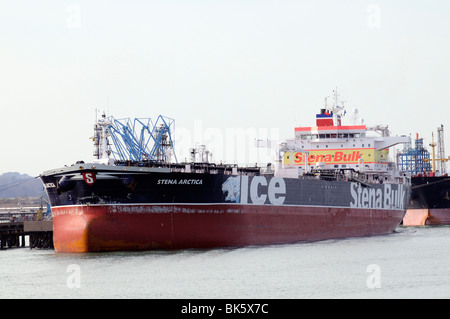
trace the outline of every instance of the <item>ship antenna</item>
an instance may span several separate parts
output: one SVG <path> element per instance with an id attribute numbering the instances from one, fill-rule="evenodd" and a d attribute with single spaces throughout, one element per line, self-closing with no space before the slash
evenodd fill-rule
<path id="1" fill-rule="evenodd" d="M 335 90 L 333 90 L 334 94 L 334 103 L 333 107 L 337 107 L 338 105 L 338 99 L 337 86 Z"/>

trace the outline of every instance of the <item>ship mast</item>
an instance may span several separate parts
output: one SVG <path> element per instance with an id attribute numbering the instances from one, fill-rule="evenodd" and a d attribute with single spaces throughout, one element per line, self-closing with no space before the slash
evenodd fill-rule
<path id="1" fill-rule="evenodd" d="M 444 137 L 444 128 L 442 124 L 441 125 L 441 126 L 437 128 L 437 136 L 438 142 L 437 140 L 438 153 L 438 157 L 440 161 L 440 173 L 442 174 L 446 174 L 447 172 L 446 162 L 448 161 L 448 157 L 446 160 L 445 156 Z"/>
<path id="2" fill-rule="evenodd" d="M 445 153 L 443 143 L 444 145 L 443 136 L 443 125 L 441 125 L 441 126 L 438 130 L 438 141 L 436 144 L 434 141 L 434 132 L 432 132 L 432 143 L 428 144 L 432 147 L 432 158 L 423 159 L 423 163 L 424 162 L 432 161 L 432 171 L 434 175 L 436 172 L 436 162 L 440 162 L 441 163 L 439 173 L 442 175 L 446 174 L 446 161 L 450 161 L 450 157 L 446 158 L 445 157 Z M 435 149 L 436 145 L 438 148 L 438 158 L 436 158 L 435 153 Z"/>
<path id="3" fill-rule="evenodd" d="M 432 143 L 428 144 L 432 147 L 432 169 L 433 175 L 436 171 L 436 165 L 435 150 L 435 146 L 437 145 L 434 141 L 434 134 L 432 131 Z"/>
<path id="4" fill-rule="evenodd" d="M 108 128 L 111 124 L 111 123 L 106 117 L 105 113 L 103 113 L 101 119 L 97 120 L 97 111 L 96 113 L 96 122 L 94 125 L 94 135 L 93 139 L 94 143 L 94 156 L 101 162 L 108 162 L 111 153 L 109 145 L 108 138 L 110 135 Z"/>
<path id="5" fill-rule="evenodd" d="M 341 114 L 344 110 L 344 106 L 339 106 L 339 96 L 337 88 L 333 90 L 333 104 L 331 107 L 327 105 L 327 98 L 329 97 L 325 97 L 325 109 L 329 111 L 329 112 L 333 114 L 333 125 L 336 126 L 341 126 Z M 340 101 L 342 104 L 346 101 Z"/>

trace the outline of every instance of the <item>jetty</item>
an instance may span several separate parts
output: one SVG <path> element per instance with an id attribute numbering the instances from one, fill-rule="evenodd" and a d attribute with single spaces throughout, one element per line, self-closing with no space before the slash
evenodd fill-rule
<path id="1" fill-rule="evenodd" d="M 24 208 L 0 208 L 0 250 L 15 248 L 27 247 L 34 248 L 53 249 L 53 224 L 52 220 L 47 220 L 41 209 L 33 207 L 28 207 Z"/>

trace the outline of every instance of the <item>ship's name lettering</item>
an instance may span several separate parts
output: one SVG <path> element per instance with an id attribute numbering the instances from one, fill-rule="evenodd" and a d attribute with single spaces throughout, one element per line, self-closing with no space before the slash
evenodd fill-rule
<path id="1" fill-rule="evenodd" d="M 203 184 L 203 180 L 201 179 L 179 179 L 181 180 L 173 179 L 158 179 L 157 185 L 162 185 L 201 185 Z"/>
<path id="2" fill-rule="evenodd" d="M 325 153 L 311 154 L 307 156 L 300 153 L 294 153 L 294 164 L 304 164 L 306 156 L 309 164 L 319 162 L 356 162 L 364 156 L 358 151 L 354 151 L 348 154 L 341 151 L 336 151 L 333 153 Z"/>
<path id="3" fill-rule="evenodd" d="M 274 177 L 268 182 L 266 178 L 262 176 L 256 176 L 249 182 L 248 176 L 242 176 L 241 195 L 242 199 L 242 203 L 247 203 L 247 198 L 249 197 L 251 203 L 260 205 L 265 204 L 268 198 L 270 204 L 275 205 L 281 205 L 284 203 L 286 196 L 284 196 L 286 193 L 286 186 L 285 182 L 283 178 Z"/>
<path id="4" fill-rule="evenodd" d="M 363 187 L 360 183 L 351 183 L 351 195 L 353 200 L 350 204 L 350 207 L 357 208 L 367 208 L 390 209 L 395 208 L 400 209 L 404 209 L 405 192 L 402 185 L 398 185 L 398 189 L 394 189 L 390 184 L 384 184 L 384 192 L 382 189 L 376 188 Z"/>

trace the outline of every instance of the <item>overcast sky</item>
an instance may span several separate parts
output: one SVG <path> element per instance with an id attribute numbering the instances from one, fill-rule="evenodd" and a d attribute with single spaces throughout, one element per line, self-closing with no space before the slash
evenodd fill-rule
<path id="1" fill-rule="evenodd" d="M 241 157 L 239 146 L 233 154 L 218 146 L 222 141 L 229 146 L 241 130 L 247 137 L 255 133 L 265 138 L 293 138 L 295 126 L 314 126 L 316 113 L 332 90 L 337 87 L 348 110 L 357 108 L 366 125 L 387 124 L 393 135 L 421 135 L 428 146 L 437 127 L 444 124 L 447 150 L 449 155 L 450 128 L 448 124 L 450 104 L 450 0 L 415 1 L 313 0 L 309 1 L 261 0 L 159 0 L 101 0 L 79 1 L 49 0 L 1 0 L 0 5 L 0 173 L 12 171 L 36 176 L 46 170 L 93 158 L 92 136 L 96 109 L 104 110 L 116 118 L 155 117 L 160 114 L 176 119 L 178 159 L 183 161 L 188 148 L 197 143 L 215 144 L 216 160 L 253 161 L 247 156 Z"/>

